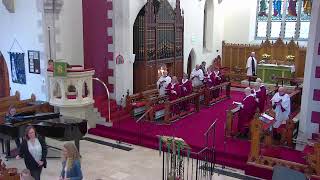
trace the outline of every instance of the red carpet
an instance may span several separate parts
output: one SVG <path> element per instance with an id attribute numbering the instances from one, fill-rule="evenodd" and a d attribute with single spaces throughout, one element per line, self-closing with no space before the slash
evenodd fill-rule
<path id="1" fill-rule="evenodd" d="M 216 128 L 215 147 L 216 145 L 216 160 L 218 164 L 220 164 L 236 168 L 246 170 L 250 167 L 246 163 L 250 149 L 250 142 L 246 140 L 232 139 L 224 139 L 224 129 L 226 117 L 226 109 L 228 109 L 232 101 L 241 101 L 244 96 L 242 92 L 232 91 L 231 95 L 231 99 L 223 101 L 209 108 L 202 107 L 199 113 L 196 113 L 179 120 L 169 125 L 159 125 L 149 122 L 144 122 L 137 124 L 133 118 L 127 118 L 121 121 L 115 122 L 113 127 L 111 128 L 99 125 L 95 128 L 90 129 L 88 133 L 100 136 L 122 141 L 129 143 L 143 146 L 154 149 L 158 149 L 158 139 L 155 135 L 163 135 L 174 136 L 182 138 L 192 147 L 192 151 L 197 152 L 205 146 L 205 138 L 204 134 L 210 125 L 217 119 Z M 277 148 L 277 155 L 285 157 L 285 159 L 292 160 L 296 162 L 301 162 L 300 152 L 283 148 Z M 253 168 L 251 166 L 247 174 L 264 178 L 270 178 L 271 173 L 261 173 L 256 170 L 252 172 Z"/>

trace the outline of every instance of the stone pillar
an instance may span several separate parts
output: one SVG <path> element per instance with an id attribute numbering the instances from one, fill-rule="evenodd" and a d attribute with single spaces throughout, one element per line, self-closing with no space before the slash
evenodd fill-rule
<path id="1" fill-rule="evenodd" d="M 320 32 L 320 0 L 315 0 L 317 1 L 313 1 L 312 11 L 309 35 L 304 75 L 304 82 L 303 87 L 301 108 L 299 130 L 299 139 L 303 140 L 310 139 L 314 133 L 319 133 L 320 115 Z"/>

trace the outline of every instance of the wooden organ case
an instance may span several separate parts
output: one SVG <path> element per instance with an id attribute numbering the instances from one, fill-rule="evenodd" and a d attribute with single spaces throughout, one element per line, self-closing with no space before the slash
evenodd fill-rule
<path id="1" fill-rule="evenodd" d="M 156 88 L 156 83 L 158 79 L 158 69 L 164 65 L 166 66 L 170 76 L 182 77 L 183 73 L 183 44 L 184 22 L 181 12 L 180 4 L 180 0 L 176 0 L 176 7 L 174 10 L 167 0 L 147 0 L 146 4 L 140 11 L 134 23 L 133 36 L 133 51 L 135 55 L 135 60 L 133 73 L 134 75 L 134 93 Z"/>

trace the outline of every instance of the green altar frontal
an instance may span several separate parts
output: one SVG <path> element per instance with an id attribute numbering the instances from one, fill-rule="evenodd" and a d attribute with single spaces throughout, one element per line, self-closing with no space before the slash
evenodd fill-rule
<path id="1" fill-rule="evenodd" d="M 272 84 L 276 83 L 275 77 L 290 78 L 292 77 L 292 75 L 294 72 L 295 71 L 294 66 L 288 66 L 269 64 L 258 64 L 257 67 L 257 76 L 265 83 Z"/>

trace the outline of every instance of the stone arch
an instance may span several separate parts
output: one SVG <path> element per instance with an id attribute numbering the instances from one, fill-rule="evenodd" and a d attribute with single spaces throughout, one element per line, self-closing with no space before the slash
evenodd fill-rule
<path id="1" fill-rule="evenodd" d="M 195 67 L 196 63 L 196 55 L 194 49 L 192 48 L 188 56 L 187 67 L 187 74 L 190 76 L 191 73 L 193 68 Z"/>
<path id="2" fill-rule="evenodd" d="M 203 30 L 203 49 L 208 51 L 212 51 L 213 49 L 213 35 L 214 11 L 214 4 L 213 0 L 206 0 L 204 8 L 204 13 Z"/>

